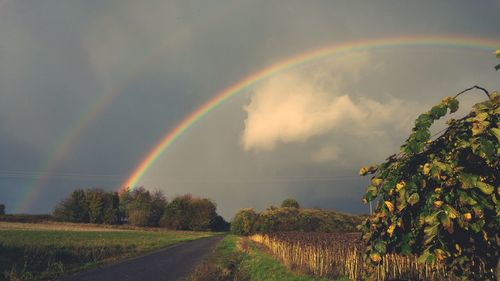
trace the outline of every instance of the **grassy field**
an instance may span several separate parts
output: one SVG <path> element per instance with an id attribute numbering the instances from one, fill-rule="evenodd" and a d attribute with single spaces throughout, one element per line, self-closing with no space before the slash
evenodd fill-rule
<path id="1" fill-rule="evenodd" d="M 182 242 L 196 239 L 213 235 L 213 233 L 199 232 L 189 232 L 143 229 L 137 228 L 129 229 L 121 227 L 105 227 L 97 225 L 87 225 L 63 223 L 53 223 L 33 224 L 0 222 L 0 280 L 49 280 L 61 275 L 95 266 L 103 263 L 125 258 Z"/>
<path id="2" fill-rule="evenodd" d="M 193 281 L 207 281 L 226 280 L 249 281 L 332 281 L 333 279 L 317 278 L 297 272 L 293 272 L 288 269 L 266 252 L 260 249 L 251 241 L 247 239 L 232 235 L 227 235 L 221 242 L 216 249 L 214 255 L 206 262 L 197 268 L 194 274 L 186 280 Z M 345 278 L 335 279 L 336 281 L 349 281 Z"/>

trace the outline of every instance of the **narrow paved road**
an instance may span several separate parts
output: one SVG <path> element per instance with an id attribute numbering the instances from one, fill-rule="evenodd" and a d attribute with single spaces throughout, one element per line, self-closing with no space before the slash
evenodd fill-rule
<path id="1" fill-rule="evenodd" d="M 204 238 L 174 246 L 139 257 L 127 260 L 114 264 L 80 273 L 60 279 L 62 281 L 102 281 L 147 281 L 158 280 L 173 281 L 186 276 L 193 270 L 200 261 L 211 253 L 215 246 L 223 237 L 214 237 Z"/>

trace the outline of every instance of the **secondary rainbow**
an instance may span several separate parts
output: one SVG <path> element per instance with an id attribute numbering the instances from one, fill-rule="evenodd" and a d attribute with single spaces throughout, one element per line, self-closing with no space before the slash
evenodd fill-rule
<path id="1" fill-rule="evenodd" d="M 290 57 L 257 72 L 253 73 L 222 91 L 187 116 L 176 126 L 170 131 L 145 155 L 120 188 L 134 188 L 144 174 L 165 150 L 173 144 L 181 135 L 195 124 L 206 115 L 232 97 L 249 89 L 257 83 L 276 74 L 284 71 L 298 65 L 308 62 L 353 51 L 361 51 L 372 49 L 402 47 L 436 47 L 470 49 L 476 49 L 493 52 L 500 47 L 500 40 L 496 40 L 485 38 L 458 36 L 444 35 L 446 36 L 437 35 L 435 36 L 414 36 L 396 37 L 353 41 L 329 46 L 308 51 L 298 55 Z"/>
<path id="2" fill-rule="evenodd" d="M 20 197 L 20 202 L 14 204 L 17 213 L 29 211 L 40 196 L 50 179 L 53 179 L 63 160 L 66 159 L 88 130 L 113 103 L 134 80 L 138 78 L 153 65 L 157 63 L 159 58 L 181 49 L 183 40 L 174 40 L 173 45 L 170 41 L 168 45 L 160 45 L 148 54 L 144 60 L 138 64 L 133 66 L 123 78 L 118 77 L 112 81 L 102 94 L 98 98 L 82 111 L 82 113 L 61 137 L 52 147 L 45 160 L 41 164 L 37 173 L 33 174 L 33 182 L 27 190 L 25 195 Z M 95 62 L 89 61 L 88 64 L 92 65 Z M 0 9 L 2 4 L 6 2 L 0 2 Z M 182 36 L 184 33 L 178 33 Z"/>

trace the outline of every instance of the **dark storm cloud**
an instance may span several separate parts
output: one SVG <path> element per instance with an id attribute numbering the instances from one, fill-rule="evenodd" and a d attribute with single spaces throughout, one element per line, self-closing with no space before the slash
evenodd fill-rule
<path id="1" fill-rule="evenodd" d="M 40 199 L 27 212 L 47 211 L 74 187 L 101 186 L 111 189 L 120 184 L 141 158 L 163 135 L 187 114 L 226 87 L 251 73 L 290 56 L 330 44 L 366 38 L 414 34 L 457 34 L 499 38 L 498 1 L 485 1 L 480 4 L 463 1 L 376 2 L 330 1 L 157 1 L 69 1 L 45 0 L 41 1 L 4 1 L 0 9 L 0 171 L 19 169 L 35 174 L 41 170 L 67 135 L 102 96 L 117 92 L 111 103 L 85 127 L 67 155 L 56 165 Z M 252 101 L 249 94 L 236 97 L 208 116 L 184 135 L 157 163 L 143 181 L 149 189 L 160 188 L 170 196 L 186 192 L 213 197 L 227 218 L 239 207 L 262 207 L 279 202 L 283 197 L 294 196 L 307 205 L 361 212 L 366 208 L 358 204 L 360 179 L 346 178 L 360 163 L 378 161 L 396 148 L 405 135 L 403 131 L 393 132 L 395 137 L 384 137 L 372 141 L 380 148 L 374 152 L 346 153 L 367 144 L 362 140 L 347 141 L 351 137 L 328 133 L 301 143 L 279 144 L 274 151 L 248 152 L 241 148 L 241 138 L 247 116 L 242 107 Z M 444 51 L 407 49 L 407 51 L 385 51 L 370 53 L 375 67 L 358 73 L 358 82 L 345 82 L 354 103 L 365 97 L 382 103 L 389 97 L 407 101 L 418 112 L 445 96 L 477 82 L 491 89 L 499 88 L 497 76 L 488 70 L 494 63 L 488 56 L 472 51 Z M 37 178 L 8 178 L 0 174 L 0 201 L 16 205 L 32 187 Z M 64 173 L 74 173 L 87 176 L 61 178 Z M 328 182 L 317 179 L 331 177 Z M 338 166 L 333 159 L 346 165 Z"/>

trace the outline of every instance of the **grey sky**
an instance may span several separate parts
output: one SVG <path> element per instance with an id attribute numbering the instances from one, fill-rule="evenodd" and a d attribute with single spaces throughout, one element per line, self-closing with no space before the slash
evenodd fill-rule
<path id="1" fill-rule="evenodd" d="M 471 36 L 500 40 L 499 1 L 489 1 L 387 1 L 118 1 L 7 0 L 0 2 L 0 202 L 6 203 L 7 211 L 47 212 L 75 187 L 99 186 L 111 190 L 120 184 L 141 158 L 162 136 L 185 116 L 223 89 L 251 73 L 291 56 L 324 46 L 369 38 L 421 35 L 425 34 Z M 270 204 L 278 204 L 284 197 L 295 197 L 306 206 L 331 208 L 358 213 L 367 210 L 359 201 L 366 180 L 356 176 L 359 166 L 380 161 L 396 150 L 411 128 L 411 119 L 442 98 L 477 83 L 491 89 L 500 89 L 499 76 L 492 68 L 496 62 L 492 54 L 481 50 L 430 48 L 401 48 L 366 51 L 364 63 L 355 68 L 347 58 L 328 59 L 281 74 L 294 76 L 295 82 L 320 88 L 331 100 L 346 94 L 355 106 L 369 111 L 366 100 L 386 106 L 397 118 L 367 127 L 353 118 L 322 130 L 314 136 L 278 143 L 271 149 L 245 150 L 241 142 L 249 112 L 245 110 L 259 93 L 274 81 L 264 81 L 248 92 L 234 98 L 210 114 L 180 138 L 176 144 L 166 151 L 140 182 L 150 189 L 161 189 L 169 196 L 188 192 L 213 198 L 226 218 L 230 218 L 236 209 L 242 207 L 262 208 Z M 67 154 L 48 171 L 46 165 L 67 134 L 103 95 L 113 97 L 81 132 Z M 48 173 L 50 178 L 41 188 L 40 196 L 26 209 L 20 209 L 21 204 L 36 184 L 40 175 Z"/>

